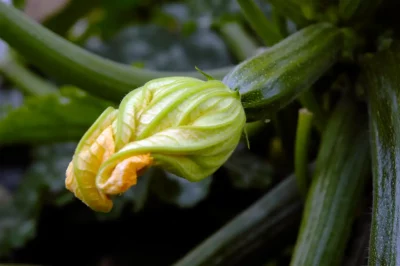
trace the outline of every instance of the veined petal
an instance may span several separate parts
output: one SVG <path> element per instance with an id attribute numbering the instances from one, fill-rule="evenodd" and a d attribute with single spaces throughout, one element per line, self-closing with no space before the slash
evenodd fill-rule
<path id="1" fill-rule="evenodd" d="M 161 167 L 174 174 L 192 181 L 198 181 L 208 176 L 217 170 L 228 158 L 232 154 L 240 139 L 246 119 L 239 93 L 231 90 L 220 81 L 214 80 L 205 81 L 193 78 L 179 77 L 171 77 L 153 80 L 128 94 L 122 101 L 118 110 L 110 108 L 105 111 L 83 137 L 77 148 L 72 163 L 68 166 L 66 184 L 67 188 L 92 209 L 99 211 L 109 211 L 113 205 L 110 196 L 121 194 L 137 183 L 137 179 L 145 170 L 153 165 Z"/>

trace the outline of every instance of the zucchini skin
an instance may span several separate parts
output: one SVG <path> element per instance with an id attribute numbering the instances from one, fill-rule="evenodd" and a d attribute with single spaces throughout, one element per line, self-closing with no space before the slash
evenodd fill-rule
<path id="1" fill-rule="evenodd" d="M 319 23 L 307 27 L 293 34 L 277 44 L 269 48 L 264 52 L 240 63 L 229 73 L 224 77 L 223 81 L 229 88 L 240 91 L 242 103 L 245 109 L 248 122 L 264 119 L 275 112 L 284 107 L 291 102 L 323 75 L 338 59 L 343 43 L 343 36 L 341 30 L 327 23 Z"/>
<path id="2" fill-rule="evenodd" d="M 388 50 L 378 53 L 364 64 L 364 71 L 363 75 L 368 94 L 369 117 L 371 140 L 371 147 L 373 182 L 373 199 L 372 222 L 370 238 L 369 266 L 391 266 L 400 265 L 400 114 L 399 110 L 400 92 L 400 45 L 397 43 L 391 46 Z"/>
<path id="3" fill-rule="evenodd" d="M 369 170 L 369 143 L 367 127 L 367 118 L 360 115 L 352 102 L 346 100 L 339 103 L 331 117 L 323 134 L 320 148 L 317 158 L 313 180 L 306 201 L 299 233 L 291 263 L 292 266 L 323 266 L 342 265 L 343 256 L 351 229 L 352 223 L 355 217 L 355 210 L 361 199 L 364 180 Z"/>

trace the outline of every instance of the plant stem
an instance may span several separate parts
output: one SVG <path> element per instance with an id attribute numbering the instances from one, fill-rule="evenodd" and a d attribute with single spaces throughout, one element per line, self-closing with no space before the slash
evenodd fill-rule
<path id="1" fill-rule="evenodd" d="M 15 85 L 19 89 L 24 93 L 28 95 L 42 95 L 54 92 L 58 89 L 29 70 L 24 66 L 17 60 L 13 58 L 9 58 L 5 62 L 0 63 L 0 73 L 4 75 L 4 77 Z"/>
<path id="2" fill-rule="evenodd" d="M 220 27 L 220 31 L 222 36 L 236 58 L 240 61 L 244 60 L 256 54 L 257 49 L 258 47 L 255 41 L 250 37 L 239 23 L 235 22 L 228 22 L 230 23 L 225 23 Z"/>
<path id="3" fill-rule="evenodd" d="M 251 26 L 258 35 L 262 38 L 264 42 L 267 46 L 271 46 L 278 42 L 283 38 L 274 24 L 267 19 L 261 10 L 253 0 L 237 0 L 241 8 L 241 9 Z"/>
<path id="4" fill-rule="evenodd" d="M 307 165 L 308 161 L 308 150 L 311 130 L 312 128 L 313 114 L 306 109 L 300 109 L 299 112 L 297 128 L 296 136 L 295 149 L 295 171 L 297 184 L 300 192 L 304 199 L 306 198 L 308 187 L 309 189 L 310 179 L 308 173 Z"/>
<path id="5" fill-rule="evenodd" d="M 190 252 L 184 257 L 174 264 L 174 266 L 227 265 L 248 265 L 238 261 L 243 259 L 243 257 L 263 243 L 274 243 L 282 232 L 298 222 L 299 214 L 302 210 L 294 175 L 287 178 L 272 190 L 214 234 L 212 235 Z"/>
<path id="6" fill-rule="evenodd" d="M 128 65 L 117 63 L 107 59 L 102 58 L 87 51 L 69 42 L 48 30 L 28 17 L 20 11 L 1 2 L 0 3 L 0 38 L 4 40 L 17 51 L 24 56 L 32 63 L 48 74 L 60 79 L 96 95 L 111 100 L 118 101 L 130 91 L 150 80 L 157 78 L 171 76 L 190 76 L 205 79 L 202 75 L 196 71 L 192 72 L 161 72 L 136 68 Z M 216 78 L 222 78 L 232 67 L 230 67 L 207 71 L 207 73 Z"/>

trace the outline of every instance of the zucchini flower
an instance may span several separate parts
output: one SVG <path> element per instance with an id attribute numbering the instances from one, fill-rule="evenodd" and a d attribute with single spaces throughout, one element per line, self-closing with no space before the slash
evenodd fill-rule
<path id="1" fill-rule="evenodd" d="M 246 120 L 239 93 L 230 89 L 220 81 L 214 80 L 205 81 L 187 77 L 167 77 L 153 80 L 134 90 L 124 97 L 118 109 L 110 107 L 105 110 L 80 140 L 72 160 L 66 172 L 66 187 L 78 198 L 95 211 L 108 212 L 112 209 L 112 196 L 121 194 L 137 183 L 138 177 L 147 169 L 152 166 L 160 167 L 171 173 L 191 181 L 199 181 L 212 174 L 227 160 L 238 144 L 241 137 Z"/>

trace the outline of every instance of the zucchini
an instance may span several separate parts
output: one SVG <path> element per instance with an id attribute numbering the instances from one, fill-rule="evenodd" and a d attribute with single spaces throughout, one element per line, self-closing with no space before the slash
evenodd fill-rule
<path id="1" fill-rule="evenodd" d="M 368 172 L 369 154 L 369 149 L 367 125 L 367 119 L 358 113 L 353 102 L 345 100 L 339 103 L 332 115 L 322 136 L 322 141 L 317 158 L 313 180 L 306 201 L 299 233 L 291 263 L 292 266 L 308 266 L 341 265 L 344 252 L 354 218 L 356 208 L 361 199 L 364 178 Z"/>
<path id="2" fill-rule="evenodd" d="M 319 23 L 307 27 L 293 34 L 277 44 L 269 48 L 264 52 L 251 58 L 239 64 L 229 73 L 224 77 L 223 82 L 232 89 L 237 90 L 241 93 L 242 102 L 246 112 L 248 122 L 265 119 L 273 113 L 284 107 L 306 90 L 332 66 L 336 62 L 343 43 L 341 31 L 337 28 L 327 23 Z"/>
<path id="3" fill-rule="evenodd" d="M 393 43 L 391 47 L 387 50 L 380 52 L 370 59 L 365 62 L 363 70 L 364 83 L 368 93 L 369 116 L 371 137 L 371 148 L 373 175 L 373 199 L 372 222 L 370 242 L 369 266 L 385 266 L 400 265 L 400 167 L 400 116 L 399 112 L 400 90 L 400 43 Z"/>

